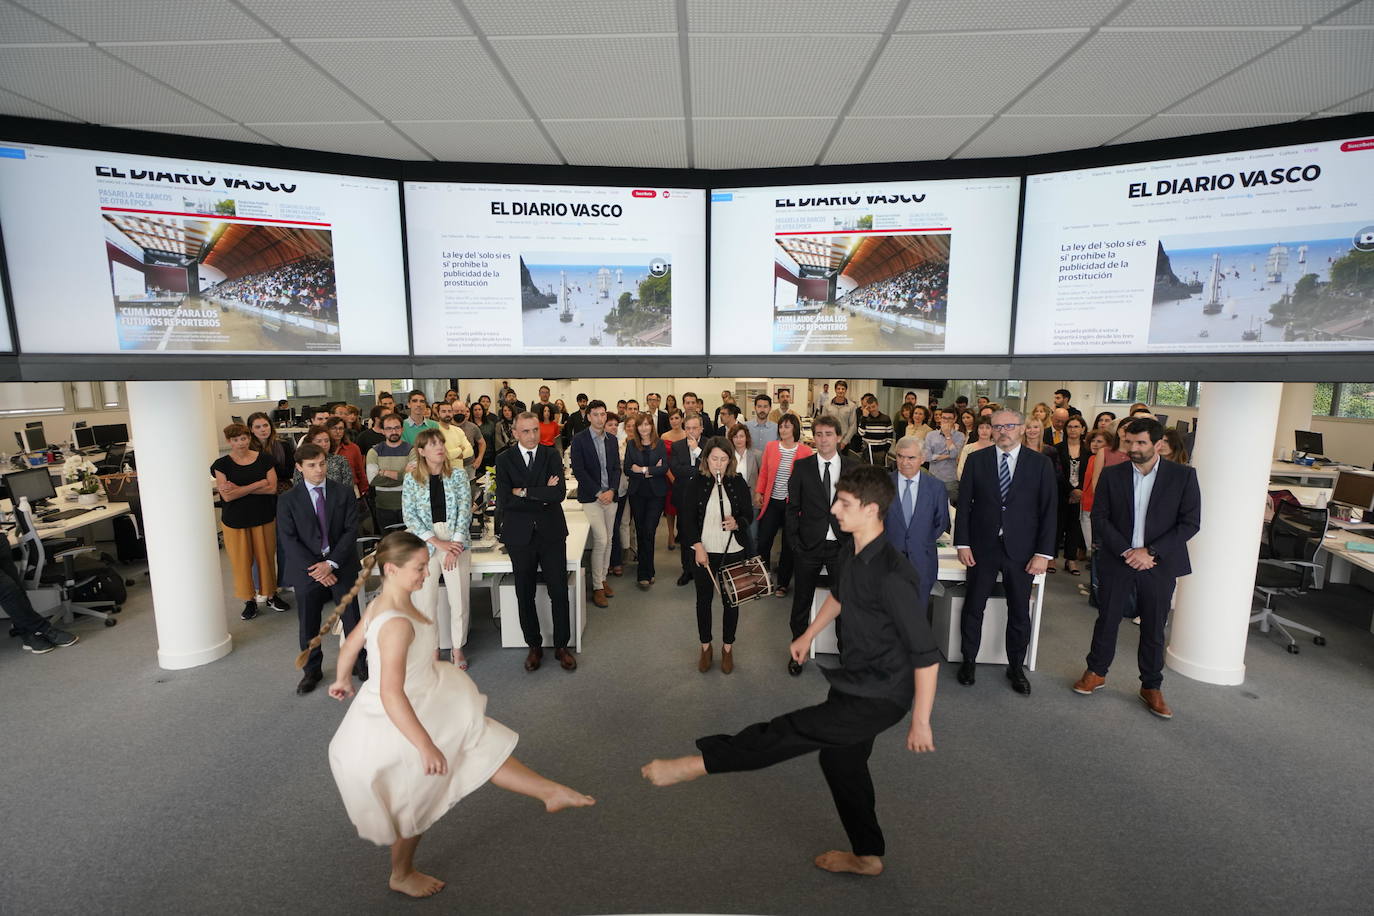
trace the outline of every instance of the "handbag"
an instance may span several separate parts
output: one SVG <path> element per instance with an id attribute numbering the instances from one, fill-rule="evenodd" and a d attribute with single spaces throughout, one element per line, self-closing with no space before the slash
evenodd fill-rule
<path id="1" fill-rule="evenodd" d="M 773 593 L 774 587 L 770 574 L 761 557 L 757 555 L 726 565 L 722 565 L 717 574 L 711 578 L 717 592 L 737 607 L 745 602 L 765 597 Z M 727 515 L 722 484 L 718 478 L 716 489 L 722 518 Z M 730 531 L 727 548 L 730 540 L 738 541 L 734 531 Z"/>

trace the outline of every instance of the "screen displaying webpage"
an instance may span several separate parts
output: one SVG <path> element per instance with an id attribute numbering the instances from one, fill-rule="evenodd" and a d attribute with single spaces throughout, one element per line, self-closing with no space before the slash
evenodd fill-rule
<path id="1" fill-rule="evenodd" d="M 1015 348 L 1018 354 L 1335 351 L 1374 349 L 1374 138 L 1296 144 L 1283 147 L 1031 176 L 1027 180 Z"/>
<path id="2" fill-rule="evenodd" d="M 398 192 L 396 181 L 0 142 L 0 210 L 18 332 L 25 351 L 40 353 L 162 352 L 408 354 Z"/>
<path id="3" fill-rule="evenodd" d="M 665 356 L 705 353 L 705 192 L 689 189 L 406 182 L 406 220 L 413 317 L 414 351 L 417 355 L 658 353 Z"/>
<path id="4" fill-rule="evenodd" d="M 713 189 L 711 208 L 711 353 L 729 355 L 780 353 L 874 354 L 1004 354 L 1008 353 L 1019 178 L 999 178 L 778 187 Z"/>

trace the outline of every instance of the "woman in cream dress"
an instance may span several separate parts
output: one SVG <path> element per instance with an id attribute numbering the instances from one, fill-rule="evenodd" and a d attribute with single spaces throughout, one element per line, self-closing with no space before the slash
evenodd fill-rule
<path id="1" fill-rule="evenodd" d="M 444 881 L 415 870 L 413 856 L 422 834 L 461 799 L 488 781 L 502 788 L 542 800 L 548 812 L 594 804 L 593 799 L 535 773 L 512 756 L 518 735 L 485 715 L 486 700 L 466 672 L 436 660 L 437 633 L 433 622 L 416 611 L 410 598 L 423 584 L 431 565 L 425 543 L 409 532 L 397 531 L 383 538 L 376 552 L 365 560 L 358 582 L 321 629 L 321 636 L 329 631 L 341 608 L 348 606 L 374 567 L 382 568 L 382 592 L 370 604 L 343 646 L 330 696 L 343 701 L 354 695 L 351 668 L 364 644 L 368 651 L 369 679 L 362 685 L 329 746 L 331 769 L 348 814 L 363 839 L 391 847 L 390 888 L 410 896 L 428 897 L 443 889 Z"/>

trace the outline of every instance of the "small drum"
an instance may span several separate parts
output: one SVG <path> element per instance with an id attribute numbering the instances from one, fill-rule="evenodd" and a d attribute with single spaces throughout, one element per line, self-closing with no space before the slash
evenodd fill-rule
<path id="1" fill-rule="evenodd" d="M 774 587 L 768 570 L 760 557 L 756 556 L 720 568 L 718 587 L 723 597 L 729 600 L 733 605 L 738 606 L 748 601 L 768 596 L 773 593 Z"/>

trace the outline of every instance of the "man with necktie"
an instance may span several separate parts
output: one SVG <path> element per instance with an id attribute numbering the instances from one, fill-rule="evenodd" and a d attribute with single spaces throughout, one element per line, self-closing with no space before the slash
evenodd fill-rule
<path id="1" fill-rule="evenodd" d="M 302 480 L 279 497 L 277 511 L 278 542 L 282 551 L 281 577 L 283 584 L 294 587 L 297 598 L 300 650 L 307 649 L 311 640 L 320 633 L 323 605 L 330 599 L 337 602 L 353 588 L 361 568 L 356 545 L 358 526 L 357 501 L 350 489 L 326 478 L 327 454 L 321 447 L 308 443 L 296 450 L 295 459 Z M 302 695 L 312 692 L 322 678 L 323 651 L 318 647 L 311 652 L 296 691 Z M 358 624 L 361 614 L 355 598 L 340 616 L 346 635 Z M 367 671 L 365 654 L 360 654 L 352 673 L 366 681 Z"/>
<path id="2" fill-rule="evenodd" d="M 791 639 L 798 640 L 810 624 L 812 605 L 821 570 L 835 563 L 845 537 L 831 511 L 836 485 L 842 475 L 858 465 L 857 458 L 839 453 L 841 421 L 828 414 L 815 418 L 812 429 L 816 452 L 796 462 L 788 484 L 788 499 L 785 516 L 785 535 L 792 547 L 794 560 L 794 587 L 790 619 Z M 788 671 L 794 676 L 800 675 L 803 665 L 789 656 Z"/>
<path id="3" fill-rule="evenodd" d="M 937 540 L 950 526 L 946 486 L 930 474 L 921 471 L 924 456 L 922 436 L 903 436 L 894 447 L 897 468 L 892 477 L 897 496 L 888 509 L 885 522 L 885 533 L 890 543 L 900 551 L 912 565 L 920 579 L 921 595 L 929 597 L 938 577 Z"/>
<path id="4" fill-rule="evenodd" d="M 496 460 L 497 488 L 497 510 L 501 520 L 500 538 L 511 558 L 522 633 L 529 650 L 523 667 L 531 673 L 540 667 L 543 656 L 543 636 L 536 607 L 537 582 L 543 580 L 551 602 L 554 654 L 564 671 L 576 670 L 577 662 L 568 645 L 571 639 L 570 606 L 567 584 L 566 542 L 568 531 L 562 508 L 566 492 L 561 460 L 555 448 L 539 445 L 539 420 L 533 412 L 521 412 L 513 424 L 517 444 L 499 453 Z"/>
<path id="5" fill-rule="evenodd" d="M 1006 649 L 1008 663 L 1007 676 L 1016 692 L 1028 696 L 1032 688 L 1023 668 L 1030 637 L 1030 591 L 1034 576 L 1044 573 L 1054 553 L 1057 528 L 1057 485 L 1051 461 L 1043 454 L 1021 446 L 1025 418 L 1017 411 L 1002 408 L 992 415 L 995 447 L 975 451 L 968 457 L 959 483 L 954 539 L 960 561 L 967 569 L 967 590 L 961 614 L 961 648 L 963 660 L 958 671 L 959 684 L 970 687 L 975 681 L 976 660 L 980 646 L 985 606 L 1000 573 L 1007 604 Z"/>

